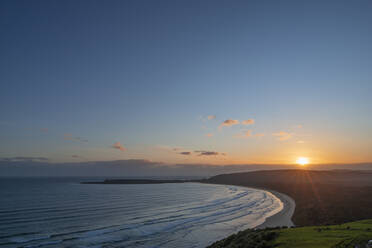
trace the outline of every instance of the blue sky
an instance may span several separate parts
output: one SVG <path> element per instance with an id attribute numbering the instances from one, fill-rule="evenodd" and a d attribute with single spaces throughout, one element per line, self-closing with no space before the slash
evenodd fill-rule
<path id="1" fill-rule="evenodd" d="M 296 156 L 308 156 L 315 162 L 359 162 L 372 161 L 370 150 L 372 143 L 372 69 L 372 1 L 95 1 L 0 1 L 0 83 L 0 157 L 41 156 L 59 162 L 68 161 L 107 160 L 137 158 L 168 162 L 239 163 L 291 163 Z M 242 121 L 252 118 L 256 123 L 219 128 L 222 122 L 229 119 Z M 219 152 L 217 156 L 201 156 L 193 151 Z M 116 141 L 125 147 L 125 151 L 111 147 Z M 180 155 L 180 151 L 191 151 L 192 155 Z M 216 115 L 215 119 L 207 120 L 207 115 Z M 240 138 L 250 129 L 250 136 Z"/>

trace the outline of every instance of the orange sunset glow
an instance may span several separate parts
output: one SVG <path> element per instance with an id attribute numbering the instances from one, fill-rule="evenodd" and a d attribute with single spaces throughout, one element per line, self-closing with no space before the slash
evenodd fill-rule
<path id="1" fill-rule="evenodd" d="M 247 1 L 205 0 L 58 0 L 0 0 L 0 248 L 29 247 L 192 248 L 229 248 L 233 247 L 272 248 L 339 248 L 372 247 L 372 0 L 319 0 L 303 1 L 251 0 Z"/>
<path id="2" fill-rule="evenodd" d="M 309 159 L 306 157 L 299 157 L 296 161 L 296 163 L 302 166 L 304 166 L 308 164 L 309 164 Z"/>

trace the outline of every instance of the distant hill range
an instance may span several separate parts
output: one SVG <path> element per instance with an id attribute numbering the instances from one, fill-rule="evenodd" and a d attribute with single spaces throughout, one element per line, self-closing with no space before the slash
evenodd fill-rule
<path id="1" fill-rule="evenodd" d="M 372 186 L 372 171 L 344 170 L 326 170 L 322 171 L 316 170 L 300 170 L 291 169 L 289 170 L 276 170 L 258 171 L 239 173 L 225 174 L 214 176 L 204 181 L 218 183 L 222 182 L 231 184 L 235 183 L 247 185 L 250 184 L 258 185 L 262 183 L 265 185 L 270 184 L 280 184 L 284 183 L 295 184 L 338 184 L 353 186 Z"/>

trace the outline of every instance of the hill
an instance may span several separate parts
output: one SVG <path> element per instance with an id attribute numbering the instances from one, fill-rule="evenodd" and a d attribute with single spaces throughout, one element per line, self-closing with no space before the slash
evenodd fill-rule
<path id="1" fill-rule="evenodd" d="M 268 189 L 274 190 L 286 194 L 294 199 L 296 203 L 296 208 L 292 219 L 295 225 L 300 226 L 338 224 L 347 222 L 372 218 L 372 171 L 366 171 L 339 170 L 329 171 L 293 170 L 273 170 L 271 171 L 260 171 L 241 173 L 225 174 L 212 177 L 201 182 L 207 183 L 236 185 Z"/>

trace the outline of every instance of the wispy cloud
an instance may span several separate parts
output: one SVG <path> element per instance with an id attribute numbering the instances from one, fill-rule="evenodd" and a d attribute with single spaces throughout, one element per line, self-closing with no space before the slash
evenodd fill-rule
<path id="1" fill-rule="evenodd" d="M 252 131 L 250 130 L 248 130 L 243 133 L 244 135 L 244 137 L 251 137 L 252 135 Z"/>
<path id="2" fill-rule="evenodd" d="M 235 138 L 260 138 L 265 136 L 265 134 L 263 133 L 255 133 L 255 134 L 251 131 L 253 130 L 247 130 L 242 132 L 237 134 L 238 135 L 232 136 Z"/>
<path id="3" fill-rule="evenodd" d="M 197 156 L 215 156 L 220 155 L 224 156 L 227 154 L 214 151 L 210 151 L 198 150 L 197 151 L 193 151 L 199 155 Z"/>
<path id="4" fill-rule="evenodd" d="M 204 136 L 209 137 L 213 137 L 215 135 L 212 133 L 208 133 Z"/>
<path id="5" fill-rule="evenodd" d="M 69 133 L 65 133 L 64 136 L 64 140 L 78 141 L 81 142 L 88 142 L 88 140 L 80 137 L 76 137 Z"/>
<path id="6" fill-rule="evenodd" d="M 47 133 L 48 132 L 48 128 L 41 128 L 40 131 L 44 133 Z"/>
<path id="7" fill-rule="evenodd" d="M 114 143 L 111 147 L 115 149 L 117 149 L 121 151 L 126 151 L 127 149 L 119 142 L 115 142 L 117 143 Z"/>
<path id="8" fill-rule="evenodd" d="M 189 152 L 181 152 L 178 154 L 185 155 L 191 155 L 193 153 Z"/>
<path id="9" fill-rule="evenodd" d="M 184 150 L 186 150 L 182 147 L 175 147 L 164 145 L 157 145 L 153 148 L 157 151 L 166 152 L 172 153 L 177 152 Z"/>
<path id="10" fill-rule="evenodd" d="M 239 123 L 239 121 L 237 120 L 232 119 L 228 119 L 226 120 L 220 124 L 219 128 L 222 129 L 222 127 L 229 127 L 234 125 L 238 125 Z"/>
<path id="11" fill-rule="evenodd" d="M 199 120 L 200 120 L 204 123 L 208 122 L 206 121 L 214 120 L 216 119 L 216 115 L 205 115 L 207 116 L 203 115 L 205 116 L 199 116 Z"/>
<path id="12" fill-rule="evenodd" d="M 279 142 L 280 141 L 284 141 L 289 139 L 292 138 L 292 134 L 284 131 L 279 131 L 281 132 L 274 133 L 271 135 L 278 137 Z"/>
<path id="13" fill-rule="evenodd" d="M 156 148 L 159 149 L 172 153 L 185 156 L 226 156 L 226 153 L 218 152 L 214 151 L 200 150 L 191 151 L 187 151 L 188 149 L 180 147 L 161 146 L 158 145 Z"/>
<path id="14" fill-rule="evenodd" d="M 45 162 L 49 161 L 49 159 L 45 157 L 38 157 L 22 156 L 19 156 L 15 157 L 10 157 L 0 158 L 0 160 L 4 161 L 15 162 Z"/>
<path id="15" fill-rule="evenodd" d="M 234 136 L 232 137 L 237 138 L 248 138 L 252 136 L 252 132 L 251 130 L 247 130 Z"/>
<path id="16" fill-rule="evenodd" d="M 253 119 L 246 119 L 248 120 L 243 120 L 242 123 L 244 125 L 251 125 L 255 123 L 255 120 Z"/>

